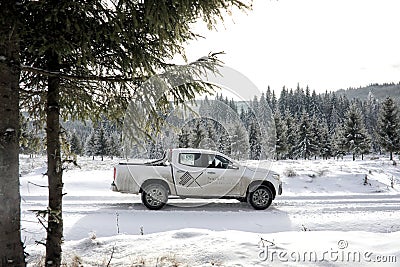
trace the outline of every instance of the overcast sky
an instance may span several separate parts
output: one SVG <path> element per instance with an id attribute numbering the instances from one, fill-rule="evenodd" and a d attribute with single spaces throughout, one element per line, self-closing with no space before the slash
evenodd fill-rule
<path id="1" fill-rule="evenodd" d="M 318 92 L 337 90 L 343 88 L 363 86 L 371 83 L 400 82 L 400 0 L 255 0 L 252 11 L 245 14 L 237 12 L 231 17 L 227 17 L 223 25 L 218 26 L 218 31 L 208 31 L 204 26 L 196 25 L 196 30 L 207 38 L 187 43 L 187 60 L 192 61 L 211 52 L 225 51 L 226 55 L 220 57 L 228 66 L 240 72 L 250 79 L 261 91 L 265 91 L 268 85 L 278 93 L 284 84 L 288 88 L 295 88 L 298 82 L 303 88 L 307 85 Z"/>

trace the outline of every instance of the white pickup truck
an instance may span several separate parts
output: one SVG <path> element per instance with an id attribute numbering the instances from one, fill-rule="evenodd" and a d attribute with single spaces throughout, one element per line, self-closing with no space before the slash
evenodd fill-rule
<path id="1" fill-rule="evenodd" d="M 167 203 L 169 196 L 177 196 L 183 198 L 225 198 L 236 199 L 243 202 L 247 201 L 254 209 L 262 210 L 268 208 L 275 196 L 282 194 L 282 184 L 278 174 L 269 170 L 244 166 L 224 155 L 218 152 L 200 149 L 179 148 L 167 150 L 162 159 L 144 163 L 121 163 L 114 168 L 114 179 L 111 190 L 126 193 L 141 194 L 143 204 L 148 208 L 153 210 L 160 209 Z"/>

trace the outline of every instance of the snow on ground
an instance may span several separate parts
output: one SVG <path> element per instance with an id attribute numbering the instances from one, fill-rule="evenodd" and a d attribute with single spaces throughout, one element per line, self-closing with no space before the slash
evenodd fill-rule
<path id="1" fill-rule="evenodd" d="M 342 160 L 331 160 L 299 161 L 249 162 L 254 166 L 270 167 L 281 175 L 284 187 L 284 194 L 276 199 L 271 207 L 264 211 L 255 211 L 247 204 L 232 200 L 171 199 L 166 207 L 159 211 L 149 211 L 140 202 L 140 197 L 136 195 L 122 194 L 109 190 L 113 172 L 112 167 L 120 160 L 79 158 L 80 168 L 73 168 L 64 172 L 65 194 L 63 207 L 65 242 L 63 248 L 65 261 L 72 265 L 80 262 L 83 266 L 109 266 L 266 266 L 273 265 L 296 266 L 300 265 L 329 266 L 339 266 L 354 261 L 360 266 L 373 265 L 379 262 L 394 262 L 387 266 L 398 266 L 400 259 L 400 169 L 386 158 L 359 160 L 353 162 L 349 157 Z M 31 266 L 38 266 L 44 254 L 44 247 L 34 243 L 45 238 L 45 234 L 33 211 L 47 209 L 47 188 L 38 186 L 47 184 L 45 173 L 45 159 L 41 157 L 31 159 L 21 155 L 21 181 L 23 237 L 27 246 L 28 258 Z M 357 258 L 346 259 L 348 253 Z M 365 174 L 369 182 L 364 185 Z M 308 259 L 302 259 L 299 255 L 306 255 Z M 390 187 L 393 176 L 394 188 Z"/>

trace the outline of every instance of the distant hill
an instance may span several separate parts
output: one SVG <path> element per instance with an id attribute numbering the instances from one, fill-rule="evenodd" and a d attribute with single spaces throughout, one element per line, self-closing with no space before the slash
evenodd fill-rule
<path id="1" fill-rule="evenodd" d="M 337 91 L 337 94 L 345 95 L 350 99 L 354 99 L 356 98 L 362 100 L 366 100 L 370 92 L 372 92 L 375 98 L 380 100 L 384 100 L 387 96 L 391 96 L 397 103 L 400 103 L 400 83 L 397 84 L 392 83 L 388 84 L 372 84 L 368 86 L 364 87 L 344 89 Z"/>

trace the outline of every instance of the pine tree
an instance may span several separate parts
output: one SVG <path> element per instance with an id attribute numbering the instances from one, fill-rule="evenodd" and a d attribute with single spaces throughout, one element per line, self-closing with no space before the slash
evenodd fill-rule
<path id="1" fill-rule="evenodd" d="M 369 153 L 370 147 L 370 139 L 368 135 L 363 122 L 361 113 L 355 102 L 353 103 L 346 114 L 344 126 L 344 130 L 345 144 L 347 150 L 351 152 L 353 156 L 353 160 L 355 160 L 356 156 L 361 155 L 363 160 L 363 154 Z"/>
<path id="2" fill-rule="evenodd" d="M 271 104 L 271 108 L 273 112 L 276 110 L 278 105 L 276 95 L 275 96 L 275 91 L 272 91 Z"/>
<path id="3" fill-rule="evenodd" d="M 258 97 L 256 96 L 254 96 L 252 101 L 250 102 L 250 106 L 253 114 L 259 114 L 259 104 Z"/>
<path id="4" fill-rule="evenodd" d="M 292 159 L 296 159 L 295 151 L 298 139 L 298 127 L 294 120 L 293 116 L 292 115 L 289 110 L 290 109 L 286 109 L 285 114 L 284 116 L 286 125 L 287 133 L 287 153 L 286 158 Z"/>
<path id="5" fill-rule="evenodd" d="M 322 124 L 314 114 L 311 119 L 311 128 L 312 138 L 312 142 L 315 148 L 313 152 L 314 157 L 316 160 L 316 157 L 321 155 L 321 150 L 323 141 L 322 132 Z"/>
<path id="6" fill-rule="evenodd" d="M 96 136 L 94 131 L 92 131 L 92 132 L 88 137 L 86 141 L 85 148 L 85 154 L 88 156 L 92 156 L 93 161 L 96 153 Z"/>
<path id="7" fill-rule="evenodd" d="M 340 120 L 338 112 L 336 107 L 334 106 L 332 106 L 331 115 L 330 113 L 329 122 L 329 133 L 332 134 L 333 134 L 335 130 L 340 122 Z"/>
<path id="8" fill-rule="evenodd" d="M 343 156 L 346 155 L 346 140 L 344 130 L 344 125 L 340 124 L 335 130 L 333 134 L 332 133 L 332 138 L 333 148 L 332 155 L 338 159 L 341 158 L 343 159 Z"/>
<path id="9" fill-rule="evenodd" d="M 279 111 L 282 115 L 285 110 L 286 110 L 287 106 L 287 92 L 285 86 L 283 86 L 278 102 L 278 107 L 275 113 Z"/>
<path id="10" fill-rule="evenodd" d="M 25 154 L 29 154 L 32 159 L 34 153 L 35 154 L 36 154 L 40 152 L 43 148 L 43 142 L 41 137 L 40 136 L 40 131 L 34 130 L 31 124 L 28 120 L 23 114 L 20 114 L 20 136 L 19 141 L 20 149 L 21 153 Z"/>
<path id="11" fill-rule="evenodd" d="M 181 130 L 181 132 L 178 136 L 178 147 L 181 148 L 189 148 L 190 146 L 190 134 L 189 130 L 185 127 L 184 126 Z"/>
<path id="12" fill-rule="evenodd" d="M 201 146 L 201 142 L 207 137 L 207 133 L 201 120 L 197 120 L 193 129 L 192 129 L 190 141 L 192 149 L 193 148 L 200 148 Z"/>
<path id="13" fill-rule="evenodd" d="M 162 157 L 164 150 L 164 149 L 161 143 L 156 140 L 151 140 L 149 141 L 148 150 L 148 157 L 151 159 L 157 159 L 162 158 Z"/>
<path id="14" fill-rule="evenodd" d="M 110 156 L 112 160 L 114 156 L 118 158 L 121 154 L 122 149 L 120 144 L 118 134 L 116 133 L 114 133 L 110 135 L 107 141 L 108 145 L 108 156 Z"/>
<path id="15" fill-rule="evenodd" d="M 218 19 L 223 19 L 226 10 L 235 7 L 242 9 L 249 8 L 240 1 L 221 0 L 205 1 L 112 1 L 76 1 L 60 0 L 58 1 L 1 1 L 1 59 L 1 68 L 11 72 L 7 77 L 1 77 L 13 82 L 7 89 L 15 92 L 10 102 L 14 105 L 11 110 L 17 115 L 13 117 L 16 133 L 18 133 L 18 82 L 21 70 L 23 71 L 20 81 L 24 93 L 20 103 L 31 112 L 44 119 L 46 124 L 49 201 L 46 247 L 46 265 L 60 266 L 61 262 L 61 244 L 63 233 L 62 206 L 63 187 L 61 162 L 60 117 L 69 117 L 84 119 L 89 117 L 95 120 L 103 113 L 117 120 L 121 118 L 131 100 L 146 102 L 144 106 L 150 108 L 155 118 L 142 122 L 147 119 L 141 115 L 136 117 L 138 128 L 145 129 L 144 124 L 153 123 L 155 130 L 159 130 L 160 121 L 153 107 L 156 102 L 159 109 L 167 109 L 169 105 L 168 101 L 157 101 L 161 98 L 166 99 L 173 98 L 174 103 L 182 103 L 200 93 L 209 92 L 210 86 L 201 82 L 174 87 L 164 95 L 155 90 L 139 86 L 150 76 L 171 68 L 170 60 L 177 54 L 185 54 L 182 44 L 198 36 L 191 30 L 190 25 L 199 19 L 203 19 L 211 29 Z M 196 65 L 216 72 L 216 58 L 212 55 L 198 60 Z M 191 64 L 190 73 L 196 72 Z M 177 75 L 187 76 L 185 72 Z M 144 136 L 148 132 L 140 131 Z M 14 179 L 19 178 L 13 174 Z"/>
<path id="16" fill-rule="evenodd" d="M 321 113 L 320 104 L 321 104 L 318 99 L 318 97 L 314 89 L 313 91 L 310 100 L 310 106 L 309 111 L 310 109 L 310 114 L 311 116 L 315 116 L 322 115 Z"/>
<path id="17" fill-rule="evenodd" d="M 75 131 L 74 131 L 71 136 L 70 141 L 70 148 L 71 152 L 75 154 L 76 155 L 81 155 L 82 153 L 82 144 L 80 139 L 76 133 Z"/>
<path id="18" fill-rule="evenodd" d="M 259 160 L 261 156 L 262 149 L 261 142 L 261 138 L 259 126 L 256 120 L 254 119 L 253 118 L 250 122 L 249 131 L 249 145 L 250 155 L 250 159 L 255 160 Z"/>
<path id="19" fill-rule="evenodd" d="M 21 15 L 23 8 L 22 1 L 16 1 L 8 0 L 6 1 L 0 1 L 0 94 L 1 98 L 0 103 L 0 177 L 0 201 L 1 205 L 0 210 L 0 266 L 26 266 L 25 259 L 24 248 L 21 239 L 21 226 L 20 221 L 21 215 L 20 202 L 21 204 L 19 174 L 19 117 L 20 113 L 19 106 L 20 101 L 19 86 L 19 82 L 21 70 L 20 65 L 21 60 L 20 27 L 26 17 Z"/>
<path id="20" fill-rule="evenodd" d="M 284 158 L 288 151 L 288 141 L 287 137 L 288 131 L 286 124 L 286 122 L 282 119 L 279 111 L 277 111 L 274 116 L 275 125 L 276 133 L 276 158 L 277 160 L 281 159 L 285 159 Z"/>
<path id="21" fill-rule="evenodd" d="M 317 147 L 315 144 L 314 135 L 312 132 L 312 128 L 309 116 L 308 115 L 305 111 L 303 111 L 299 127 L 298 138 L 298 143 L 295 147 L 295 152 L 294 150 L 295 157 L 301 157 L 304 159 L 310 159 L 311 156 L 315 155 L 316 151 L 317 151 Z"/>
<path id="22" fill-rule="evenodd" d="M 265 98 L 269 106 L 271 107 L 271 101 L 272 95 L 271 90 L 269 85 L 268 84 L 266 95 L 265 93 Z"/>
<path id="23" fill-rule="evenodd" d="M 232 129 L 231 148 L 231 155 L 233 158 L 238 160 L 247 159 L 249 155 L 249 141 L 247 135 L 247 133 L 243 126 L 239 125 L 237 125 Z"/>
<path id="24" fill-rule="evenodd" d="M 243 105 L 242 104 L 239 116 L 241 121 L 246 128 L 248 127 L 248 115 L 246 110 L 245 110 Z"/>
<path id="25" fill-rule="evenodd" d="M 202 119 L 202 122 L 204 126 L 205 130 L 205 134 L 204 138 L 201 143 L 201 148 L 212 150 L 217 150 L 220 144 L 220 140 L 219 140 L 215 129 L 217 124 L 215 124 L 213 120 L 206 119 Z M 223 112 L 219 115 L 224 114 Z"/>
<path id="26" fill-rule="evenodd" d="M 332 150 L 331 135 L 329 132 L 328 125 L 326 121 L 327 120 L 322 120 L 321 126 L 320 129 L 320 156 L 324 159 L 329 159 L 332 155 Z"/>
<path id="27" fill-rule="evenodd" d="M 390 97 L 387 97 L 385 101 L 383 102 L 379 116 L 377 131 L 380 145 L 387 151 L 390 153 L 390 160 L 393 160 L 393 152 L 397 152 L 400 151 L 400 122 L 399 118 L 398 107 Z"/>
<path id="28" fill-rule="evenodd" d="M 364 113 L 365 123 L 367 130 L 368 134 L 373 137 L 375 137 L 371 139 L 371 145 L 374 152 L 376 152 L 380 151 L 380 148 L 379 137 L 375 136 L 377 133 L 377 127 L 379 114 L 378 113 L 379 109 L 379 105 L 377 100 L 372 92 L 369 92 L 368 97 L 364 104 Z"/>
<path id="29" fill-rule="evenodd" d="M 108 154 L 108 149 L 107 138 L 103 127 L 102 125 L 97 129 L 95 137 L 95 154 L 96 156 L 100 156 L 102 161 L 103 161 L 104 156 Z"/>
<path id="30" fill-rule="evenodd" d="M 228 156 L 231 156 L 232 149 L 231 148 L 231 141 L 229 136 L 227 132 L 225 130 L 220 136 L 218 142 L 218 151 Z"/>
<path id="31" fill-rule="evenodd" d="M 264 120 L 270 116 L 271 112 L 270 106 L 269 105 L 267 101 L 264 93 L 262 93 L 262 94 L 259 101 L 259 107 L 258 114 L 260 119 L 263 123 L 265 125 L 267 124 Z"/>

